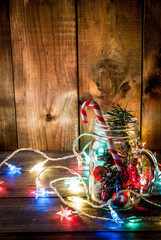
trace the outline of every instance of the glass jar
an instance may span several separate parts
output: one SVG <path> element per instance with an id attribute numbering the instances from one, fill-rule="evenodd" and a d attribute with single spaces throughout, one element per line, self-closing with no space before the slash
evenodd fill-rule
<path id="1" fill-rule="evenodd" d="M 93 127 L 93 131 L 94 137 L 91 143 L 89 151 L 90 160 L 89 175 L 89 190 L 90 196 L 92 201 L 102 204 L 108 201 L 112 197 L 114 197 L 117 192 L 121 190 L 126 190 L 129 189 L 138 193 L 145 196 L 149 196 L 152 191 L 153 186 L 157 176 L 158 170 L 158 166 L 157 161 L 153 153 L 142 146 L 139 138 L 138 121 L 136 118 L 132 118 L 130 122 L 124 126 L 114 126 L 112 121 L 109 121 L 109 116 L 105 114 L 104 118 L 106 123 L 107 128 L 101 124 L 97 119 L 94 122 Z M 126 191 L 124 191 L 116 197 L 112 203 L 112 206 L 121 209 L 128 209 L 139 203 L 140 197 Z M 109 137 L 112 141 L 113 146 L 117 153 L 122 163 L 121 171 L 118 170 L 108 146 Z"/>

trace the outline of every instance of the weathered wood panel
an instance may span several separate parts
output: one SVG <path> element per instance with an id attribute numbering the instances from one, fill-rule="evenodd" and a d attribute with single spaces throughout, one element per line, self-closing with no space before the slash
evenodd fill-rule
<path id="1" fill-rule="evenodd" d="M 84 0 L 80 1 L 77 1 L 78 5 L 78 52 L 79 74 L 79 87 L 80 103 L 88 99 L 96 100 L 99 104 L 105 115 L 113 103 L 118 103 L 122 106 L 125 106 L 128 102 L 128 109 L 133 110 L 137 118 L 140 119 L 141 87 L 141 58 L 142 14 L 142 1 L 134 0 L 123 0 L 119 1 L 115 0 Z M 91 125 L 83 126 L 81 121 L 81 132 L 89 132 L 91 129 Z M 95 117 L 93 110 L 88 110 L 88 115 L 91 123 Z"/>
<path id="2" fill-rule="evenodd" d="M 142 120 L 143 118 L 142 131 L 142 139 L 147 143 L 146 146 L 150 148 L 157 149 L 161 148 L 161 1 L 157 0 L 154 1 L 150 0 L 146 0 L 145 3 L 145 10 L 144 29 L 143 36 L 144 40 L 143 57 L 143 112 Z"/>
<path id="3" fill-rule="evenodd" d="M 30 147 L 48 150 L 60 150 L 71 149 L 74 138 L 77 136 L 78 122 L 77 91 L 76 64 L 76 50 L 75 11 L 75 0 L 69 0 L 58 1 L 52 0 L 47 1 L 43 0 L 30 0 L 25 6 L 23 0 L 18 0 L 14 1 L 10 1 L 10 12 L 11 32 L 15 86 L 16 109 L 17 119 L 18 147 Z"/>
<path id="4" fill-rule="evenodd" d="M 17 148 L 16 132 L 15 109 L 14 101 L 13 80 L 12 67 L 11 50 L 10 29 L 9 22 L 8 1 L 3 0 L 1 1 L 0 2 L 0 81 L 1 85 L 0 90 L 0 149 L 3 150 L 8 150 L 8 149 L 12 150 L 16 148 Z"/>

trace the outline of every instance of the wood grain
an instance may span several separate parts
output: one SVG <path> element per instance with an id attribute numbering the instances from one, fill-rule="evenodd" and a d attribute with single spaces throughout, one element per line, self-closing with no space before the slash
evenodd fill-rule
<path id="1" fill-rule="evenodd" d="M 31 172 L 30 173 L 30 169 L 36 164 L 40 162 L 46 160 L 39 154 L 35 153 L 31 151 L 21 151 L 15 155 L 7 162 L 17 166 L 21 168 L 22 174 L 18 174 L 14 176 L 9 174 L 7 166 L 3 165 L 0 169 L 0 181 L 4 182 L 0 187 L 0 198 L 13 198 L 20 197 L 35 198 L 35 194 L 33 193 L 36 189 L 35 180 L 37 176 L 37 171 Z M 40 177 L 41 182 L 44 188 L 50 191 L 49 185 L 50 181 L 56 179 L 60 177 L 73 177 L 73 175 L 68 171 L 60 168 L 58 169 L 51 168 L 43 173 Z M 83 167 L 82 169 L 78 169 L 78 163 L 75 157 L 69 159 L 58 161 L 48 161 L 43 167 L 56 166 L 66 166 L 80 174 L 85 177 L 89 177 L 89 172 L 87 168 Z M 69 183 L 65 183 L 64 181 L 61 181 L 56 184 L 57 189 L 64 198 L 72 194 L 71 190 L 69 189 L 70 185 Z M 72 155 L 72 152 L 67 151 L 59 152 L 52 151 L 50 152 L 45 152 L 48 157 L 55 158 L 67 156 Z M 0 163 L 7 157 L 12 153 L 10 152 L 1 152 L 0 157 Z M 80 191 L 76 195 L 80 194 L 80 196 L 85 197 L 85 193 L 82 186 Z M 57 197 L 56 193 L 48 196 L 51 197 Z M 2 191 L 1 189 L 2 186 Z"/>
<path id="2" fill-rule="evenodd" d="M 80 233 L 82 232 L 54 233 L 14 233 L 0 234 L 1 239 L 4 240 L 9 240 L 7 239 L 14 240 L 21 240 L 36 239 L 51 240 L 64 240 L 64 238 L 72 240 L 77 240 L 82 239 L 89 240 L 93 240 L 98 239 L 96 240 L 108 239 L 123 240 L 121 239 L 134 240 L 141 240 L 144 238 L 148 239 L 159 240 L 161 237 L 161 233 L 159 232 L 112 232 L 104 232 L 98 231 L 100 232 L 86 232 Z"/>
<path id="3" fill-rule="evenodd" d="M 13 156 L 8 162 L 17 166 L 21 168 L 22 175 L 18 174 L 14 176 L 8 174 L 8 169 L 4 164 L 0 169 L 0 181 L 4 182 L 0 187 L 2 187 L 2 190 L 0 190 L 0 198 L 12 198 L 21 197 L 34 198 L 35 194 L 32 193 L 36 188 L 35 180 L 37 176 L 37 171 L 31 173 L 30 170 L 34 165 L 44 160 L 44 158 L 40 155 L 31 151 L 22 151 Z M 48 161 L 43 167 L 52 166 L 66 166 L 82 175 L 84 177 L 89 178 L 89 171 L 87 166 L 83 166 L 80 170 L 78 167 L 78 163 L 75 157 L 66 160 L 56 161 Z M 49 182 L 54 179 L 61 177 L 72 177 L 73 175 L 69 173 L 69 171 L 61 169 L 49 169 L 41 175 L 40 179 L 42 183 L 43 187 L 49 190 Z M 60 191 L 63 197 L 69 196 L 72 192 L 68 189 L 69 185 L 64 182 L 65 181 L 61 181 L 56 184 L 58 191 Z M 72 155 L 72 152 L 67 151 L 59 152 L 51 151 L 45 152 L 49 158 L 55 158 L 67 156 Z M 161 183 L 155 183 L 152 195 L 155 196 L 160 195 L 161 191 Z M 2 152 L 1 150 L 0 157 L 0 163 L 13 152 Z M 161 151 L 157 151 L 157 158 L 159 163 L 161 163 Z M 85 193 L 82 186 L 82 191 L 76 194 L 80 196 L 85 197 Z M 48 196 L 51 197 L 56 197 L 56 193 Z"/>
<path id="4" fill-rule="evenodd" d="M 142 132 L 142 138 L 146 143 L 146 147 L 157 149 L 161 148 L 161 140 L 160 142 L 161 136 L 161 39 L 161 17 L 160 19 L 161 11 L 161 3 L 159 0 L 153 1 L 147 0 L 149 1 L 145 1 L 145 9 L 144 30 L 143 34 L 144 38 L 143 70 L 143 101 Z"/>
<path id="5" fill-rule="evenodd" d="M 123 0 L 119 1 L 107 0 L 83 0 L 78 2 L 78 52 L 79 74 L 79 86 L 80 104 L 88 99 L 92 99 L 98 102 L 105 115 L 107 112 L 114 103 L 118 103 L 122 106 L 125 106 L 128 102 L 128 109 L 134 110 L 134 115 L 140 120 L 141 88 L 141 37 L 142 15 L 142 1 L 137 1 Z M 82 133 L 91 131 L 91 125 L 83 126 L 81 121 L 80 129 Z M 95 116 L 92 109 L 88 110 L 88 114 L 91 124 Z M 81 143 L 85 143 L 83 139 Z"/>
<path id="6" fill-rule="evenodd" d="M 12 63 L 11 52 L 11 44 L 10 33 L 9 18 L 8 5 L 8 1 L 3 0 L 1 1 L 0 2 L 0 81 L 1 85 L 0 90 L 0 149 L 3 150 L 13 150 L 18 147 L 17 146 L 16 128 L 15 111 L 14 97 L 13 84 Z"/>
<path id="7" fill-rule="evenodd" d="M 110 221 L 93 220 L 84 216 L 73 215 L 71 220 L 67 221 L 66 219 L 60 220 L 60 216 L 56 214 L 60 209 L 61 203 L 59 199 L 51 198 L 37 199 L 37 200 L 29 198 L 13 198 L 11 204 L 11 199 L 1 199 L 0 213 L 1 217 L 0 232 L 3 233 L 13 233 L 20 232 L 18 233 L 27 232 L 67 232 L 101 232 L 99 231 L 111 232 L 109 231 L 115 232 L 115 231 L 119 232 L 126 231 L 124 232 L 138 231 L 154 232 L 160 230 L 160 222 L 151 223 L 143 222 L 135 223 L 135 227 L 134 225 L 126 224 L 119 225 Z M 104 216 L 108 217 L 109 213 L 106 211 L 93 209 L 87 206 L 83 206 L 83 210 L 90 214 Z M 136 214 L 138 210 L 136 210 L 130 213 L 124 212 L 119 212 L 119 216 L 123 217 L 131 215 Z M 145 216 L 150 214 L 146 209 L 146 213 L 140 210 L 139 213 Z"/>
<path id="8" fill-rule="evenodd" d="M 67 0 L 59 1 L 51 0 L 47 1 L 43 0 L 30 0 L 25 6 L 23 0 L 18 0 L 14 1 L 10 1 L 10 12 L 11 34 L 13 53 L 13 61 L 15 85 L 15 90 L 17 121 L 18 147 L 31 147 L 44 150 L 71 150 L 73 141 L 78 136 L 78 118 L 77 95 L 76 60 L 76 46 L 75 15 L 75 4 L 73 0 Z"/>
<path id="9" fill-rule="evenodd" d="M 67 221 L 66 219 L 60 220 L 60 216 L 56 214 L 60 209 L 62 203 L 57 197 L 48 197 L 35 199 L 28 194 L 31 192 L 32 185 L 31 180 L 35 178 L 34 174 L 29 175 L 28 168 L 34 162 L 40 161 L 40 156 L 31 152 L 21 152 L 12 159 L 11 161 L 17 165 L 21 166 L 21 162 L 24 170 L 21 175 L 19 175 L 12 177 L 6 176 L 5 184 L 11 187 L 9 189 L 8 187 L 9 195 L 4 197 L 0 191 L 0 237 L 2 240 L 1 236 L 5 238 L 5 234 L 9 233 L 13 236 L 17 236 L 17 239 L 23 239 L 23 233 L 32 233 L 35 238 L 37 239 L 36 233 L 60 233 L 69 234 L 69 239 L 73 238 L 72 233 L 76 233 L 75 237 L 80 237 L 76 234 L 80 233 L 83 238 L 83 232 L 88 234 L 93 233 L 92 235 L 93 239 L 104 239 L 108 232 L 115 232 L 115 234 L 110 236 L 116 239 L 118 232 L 123 232 L 120 237 L 128 236 L 131 239 L 141 239 L 141 232 L 148 238 L 148 233 L 153 232 L 152 236 L 157 238 L 156 231 L 160 231 L 160 221 L 142 221 L 138 223 L 126 223 L 119 226 L 111 221 L 94 220 L 84 216 L 74 214 L 71 220 Z M 138 206 L 129 211 L 119 211 L 118 213 L 121 218 L 126 218 L 132 216 L 150 216 L 157 217 L 161 215 L 160 209 L 145 203 L 146 202 L 141 202 Z M 90 207 L 89 205 L 83 204 L 81 209 L 90 214 L 96 216 L 111 217 L 108 211 L 104 209 L 95 209 Z M 67 152 L 46 152 L 51 157 L 60 157 L 67 154 Z M 67 160 L 63 165 L 72 168 L 76 166 L 76 162 L 73 158 L 71 162 Z M 1 152 L 0 159 L 0 163 L 5 156 L 9 156 L 9 152 Z M 160 203 L 160 196 L 154 196 L 149 198 L 156 202 Z M 64 172 L 59 171 L 59 177 L 64 177 Z M 3 180 L 2 168 L 1 167 L 0 180 Z M 8 235 L 8 239 L 13 239 L 10 236 Z M 16 197 L 16 192 L 20 194 Z M 86 239 L 90 239 L 89 234 Z M 56 162 L 52 164 L 59 165 Z M 100 234 L 104 232 L 105 236 Z M 52 175 L 53 178 L 58 176 Z M 81 173 L 85 173 L 83 169 Z M 131 233 L 131 235 L 125 233 Z"/>
<path id="10" fill-rule="evenodd" d="M 80 133 L 92 131 L 92 123 L 95 116 L 92 108 L 87 110 L 90 124 L 83 126 L 82 121 L 79 122 L 78 101 L 80 106 L 86 99 L 94 99 L 99 103 L 104 114 L 111 108 L 112 104 L 117 103 L 124 107 L 128 102 L 128 109 L 134 110 L 134 115 L 142 122 L 142 140 L 147 142 L 146 148 L 160 149 L 161 125 L 161 95 L 160 91 L 161 59 L 160 31 L 161 27 L 160 12 L 160 0 L 150 0 L 144 1 L 144 11 L 141 10 L 143 1 L 133 0 L 83 0 L 79 1 L 69 0 L 47 0 L 23 0 L 7 1 L 1 0 L 0 5 L 0 25 L 0 78 L 2 82 L 0 92 L 0 150 L 14 149 L 18 147 L 31 147 L 44 150 L 71 150 L 73 141 L 77 136 L 80 128 Z M 143 62 L 143 95 L 141 101 L 141 66 Z M 87 140 L 81 139 L 81 148 L 82 148 Z M 142 37 L 142 23 L 143 25 L 143 35 Z M 143 37 L 143 49 L 141 41 Z"/>
<path id="11" fill-rule="evenodd" d="M 147 239 L 151 240 L 151 239 L 155 240 L 159 240 L 161 237 L 161 233 L 159 232 L 111 232 L 100 231 L 96 232 L 73 232 L 51 233 L 44 232 L 44 233 L 35 232 L 29 233 L 8 233 L 0 234 L 1 240 L 22 240 L 34 239 L 47 240 L 64 240 L 64 238 L 72 240 L 77 240 L 81 239 L 88 240 L 93 240 L 97 239 L 98 240 L 107 239 L 124 240 L 122 239 L 133 240 L 138 240 Z"/>

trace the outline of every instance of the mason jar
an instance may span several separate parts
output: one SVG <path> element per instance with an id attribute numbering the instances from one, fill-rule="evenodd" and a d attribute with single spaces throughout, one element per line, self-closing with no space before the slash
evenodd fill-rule
<path id="1" fill-rule="evenodd" d="M 92 202 L 97 202 L 98 204 L 102 204 L 106 203 L 109 199 L 115 196 L 118 191 L 122 190 L 122 192 L 113 200 L 112 204 L 114 208 L 124 209 L 128 209 L 139 203 L 141 197 L 130 192 L 124 190 L 131 190 L 141 195 L 145 196 L 149 196 L 152 191 L 155 180 L 156 181 L 158 170 L 158 166 L 156 158 L 152 152 L 144 148 L 141 143 L 139 137 L 139 129 L 138 131 L 139 124 L 137 118 L 132 118 L 130 122 L 125 125 L 127 126 L 115 126 L 112 121 L 110 121 L 108 115 L 104 115 L 105 122 L 107 127 L 101 125 L 99 121 L 95 118 L 93 125 L 93 132 L 94 136 L 90 146 L 89 153 L 90 158 L 89 175 L 89 191 Z M 121 171 L 118 170 L 117 165 L 114 161 L 108 144 L 109 138 L 112 143 L 122 164 Z"/>

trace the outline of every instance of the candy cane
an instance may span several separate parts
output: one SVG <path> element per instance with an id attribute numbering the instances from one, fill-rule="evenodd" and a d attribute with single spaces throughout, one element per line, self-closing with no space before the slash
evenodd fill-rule
<path id="1" fill-rule="evenodd" d="M 87 117 L 86 108 L 90 106 L 93 107 L 95 113 L 98 119 L 101 124 L 106 126 L 106 124 L 101 111 L 99 106 L 96 102 L 91 100 L 89 100 L 85 101 L 82 105 L 81 112 L 82 119 L 84 124 L 87 123 L 88 123 Z"/>
<path id="2" fill-rule="evenodd" d="M 106 126 L 106 127 L 102 127 L 103 129 L 107 129 L 107 127 L 105 121 L 102 114 L 101 110 L 99 106 L 96 102 L 91 100 L 89 100 L 85 101 L 82 105 L 81 112 L 81 116 L 84 124 L 87 123 L 88 123 L 87 117 L 86 108 L 90 106 L 93 108 L 98 120 L 102 126 L 103 125 Z M 111 153 L 116 166 L 118 170 L 118 171 L 122 171 L 122 165 L 123 165 L 121 160 L 120 160 L 116 151 L 114 148 L 114 144 L 112 140 L 113 139 L 108 138 L 107 141 L 108 146 L 109 150 Z M 105 135 L 109 137 L 108 133 L 106 131 Z"/>

